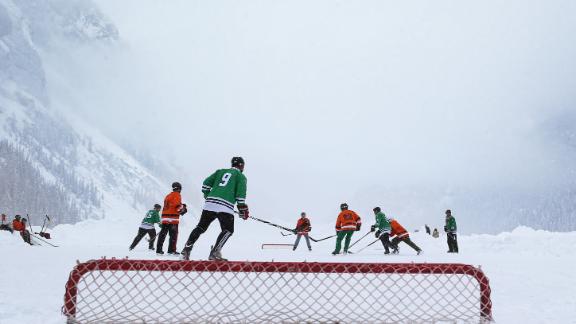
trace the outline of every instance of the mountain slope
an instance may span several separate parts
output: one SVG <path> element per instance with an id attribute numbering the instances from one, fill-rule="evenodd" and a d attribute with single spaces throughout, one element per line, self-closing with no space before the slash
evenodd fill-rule
<path id="1" fill-rule="evenodd" d="M 0 0 L 0 149 L 1 153 L 0 164 L 0 210 L 8 214 L 50 215 L 56 223 L 69 223 L 92 217 L 99 217 L 136 207 L 140 210 L 158 200 L 161 196 L 158 190 L 164 180 L 155 177 L 155 172 L 145 167 L 131 155 L 87 124 L 68 116 L 64 117 L 59 113 L 60 109 L 50 95 L 50 85 L 47 80 L 45 56 L 58 54 L 64 48 L 56 48 L 51 44 L 66 44 L 65 48 L 71 49 L 92 43 L 113 46 L 118 36 L 117 29 L 88 1 L 22 1 Z M 62 80 L 71 84 L 75 80 Z"/>

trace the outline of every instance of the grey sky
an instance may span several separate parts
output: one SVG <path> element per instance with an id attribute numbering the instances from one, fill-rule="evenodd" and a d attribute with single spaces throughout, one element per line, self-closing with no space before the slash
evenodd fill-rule
<path id="1" fill-rule="evenodd" d="M 566 167 L 575 158 L 566 146 L 551 143 L 542 126 L 575 109 L 576 5 L 575 1 L 333 1 L 222 1 L 96 0 L 119 29 L 122 47 L 83 74 L 93 79 L 87 87 L 93 92 L 84 97 L 99 108 L 82 112 L 112 136 L 149 148 L 185 167 L 191 178 L 180 180 L 192 190 L 198 190 L 200 180 L 215 168 L 227 166 L 232 155 L 246 157 L 250 202 L 255 214 L 295 219 L 300 208 L 330 223 L 335 217 L 339 203 L 346 200 L 366 218 L 374 204 L 398 206 L 389 211 L 411 226 L 419 225 L 427 214 L 443 215 L 441 210 L 422 210 L 410 216 L 401 206 L 418 201 L 387 201 L 390 197 L 371 196 L 369 188 L 500 188 L 504 190 L 540 190 L 566 181 Z"/>

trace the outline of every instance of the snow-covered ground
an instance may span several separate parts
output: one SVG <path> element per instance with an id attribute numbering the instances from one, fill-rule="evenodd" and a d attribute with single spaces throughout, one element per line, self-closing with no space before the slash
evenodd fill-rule
<path id="1" fill-rule="evenodd" d="M 435 239 L 422 233 L 413 233 L 412 239 L 425 250 L 423 255 L 418 256 L 405 245 L 398 256 L 384 256 L 378 243 L 373 250 L 366 250 L 359 254 L 335 257 L 330 255 L 334 244 L 333 239 L 313 244 L 313 252 L 308 252 L 302 242 L 298 251 L 282 250 L 261 250 L 261 243 L 292 243 L 294 236 L 282 237 L 277 229 L 251 220 L 247 221 L 237 220 L 235 234 L 224 249 L 224 256 L 232 260 L 289 261 L 394 262 L 453 262 L 480 265 L 490 280 L 492 290 L 493 312 L 496 321 L 500 323 L 576 323 L 576 264 L 575 260 L 576 233 L 553 233 L 521 227 L 513 231 L 494 235 L 472 235 L 459 237 L 460 255 L 446 254 L 445 236 Z M 53 242 L 61 247 L 37 246 L 31 247 L 23 243 L 18 235 L 0 231 L 0 238 L 3 260 L 0 264 L 0 324 L 39 323 L 63 323 L 66 319 L 59 313 L 63 302 L 64 286 L 70 271 L 78 260 L 83 261 L 104 257 L 111 257 L 141 259 L 160 258 L 148 251 L 144 239 L 132 253 L 127 248 L 136 233 L 140 218 L 134 214 L 122 219 L 114 219 L 83 222 L 75 225 L 61 225 L 51 230 Z M 214 241 L 220 226 L 214 224 L 201 238 L 192 253 L 192 259 L 206 259 L 209 247 Z M 180 249 L 197 219 L 188 214 L 181 226 L 179 241 Z M 331 234 L 330 227 L 314 226 L 313 237 L 320 238 Z M 357 232 L 353 241 L 360 237 Z"/>

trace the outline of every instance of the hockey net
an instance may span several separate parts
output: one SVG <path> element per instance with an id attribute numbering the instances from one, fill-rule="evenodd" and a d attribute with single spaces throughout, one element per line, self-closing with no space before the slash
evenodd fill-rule
<path id="1" fill-rule="evenodd" d="M 489 281 L 480 269 L 465 264 L 441 264 L 331 263 L 172 261 L 113 259 L 101 259 L 78 264 L 71 273 L 65 289 L 63 312 L 71 323 L 321 323 L 483 323 L 492 321 Z"/>

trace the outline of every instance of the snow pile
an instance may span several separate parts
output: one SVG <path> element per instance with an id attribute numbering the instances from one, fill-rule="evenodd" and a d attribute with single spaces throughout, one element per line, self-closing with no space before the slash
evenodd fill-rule
<path id="1" fill-rule="evenodd" d="M 384 256 L 379 243 L 358 254 L 334 257 L 330 255 L 334 245 L 333 239 L 313 244 L 313 252 L 308 252 L 303 243 L 295 253 L 290 250 L 260 250 L 261 243 L 293 243 L 294 236 L 282 236 L 276 229 L 252 220 L 244 221 L 237 219 L 236 231 L 224 249 L 224 256 L 234 260 L 287 261 L 398 262 L 445 262 L 464 263 L 481 266 L 491 282 L 495 319 L 501 323 L 568 323 L 576 320 L 576 296 L 573 292 L 576 282 L 573 247 L 576 243 L 576 233 L 555 233 L 520 227 L 511 232 L 502 233 L 498 235 L 479 235 L 463 236 L 459 238 L 461 254 L 446 254 L 445 236 L 435 239 L 421 232 L 412 234 L 412 238 L 425 252 L 418 257 L 408 246 L 401 244 L 401 254 L 396 256 Z M 129 217 L 100 220 L 89 220 L 73 225 L 59 225 L 52 230 L 53 242 L 61 247 L 29 247 L 15 234 L 0 231 L 0 243 L 5 262 L 0 263 L 0 316 L 3 324 L 20 323 L 61 323 L 65 320 L 60 313 L 67 276 L 77 260 L 84 261 L 104 256 L 109 257 L 141 259 L 172 258 L 168 257 L 159 257 L 148 251 L 144 239 L 134 251 L 128 252 L 128 246 L 136 233 L 141 216 L 131 214 Z M 220 226 L 214 223 L 211 228 L 201 237 L 192 253 L 191 259 L 206 259 L 210 245 L 215 241 Z M 179 246 L 180 250 L 198 217 L 186 215 L 180 229 Z M 315 228 L 314 237 L 319 238 L 332 234 L 330 228 Z M 361 248 L 374 239 L 369 236 L 356 245 Z M 353 237 L 353 242 L 361 236 L 363 231 Z"/>

